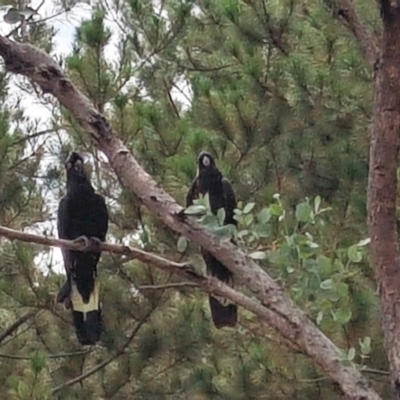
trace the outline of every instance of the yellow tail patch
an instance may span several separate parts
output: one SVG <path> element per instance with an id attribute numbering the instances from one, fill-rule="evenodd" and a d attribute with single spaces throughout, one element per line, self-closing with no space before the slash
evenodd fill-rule
<path id="1" fill-rule="evenodd" d="M 71 301 L 73 310 L 85 314 L 89 312 L 99 310 L 100 306 L 99 295 L 99 282 L 95 279 L 94 289 L 90 296 L 88 303 L 84 303 L 82 297 L 77 288 L 76 284 L 72 281 L 71 288 Z"/>

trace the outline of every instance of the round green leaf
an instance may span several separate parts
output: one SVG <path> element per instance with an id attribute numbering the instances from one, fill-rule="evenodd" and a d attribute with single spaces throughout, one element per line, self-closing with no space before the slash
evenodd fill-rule
<path id="1" fill-rule="evenodd" d="M 184 236 L 180 236 L 177 243 L 177 250 L 182 253 L 185 252 L 186 249 L 188 245 L 188 241 L 187 240 Z"/>

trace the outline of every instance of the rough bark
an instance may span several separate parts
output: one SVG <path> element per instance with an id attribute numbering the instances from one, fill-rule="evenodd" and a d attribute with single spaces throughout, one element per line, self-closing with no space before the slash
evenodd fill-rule
<path id="1" fill-rule="evenodd" d="M 377 70 L 375 85 L 375 100 L 374 119 L 371 137 L 369 179 L 368 189 L 369 227 L 373 260 L 381 300 L 383 329 L 385 340 L 385 347 L 389 360 L 391 371 L 392 383 L 396 399 L 400 400 L 400 260 L 396 219 L 397 180 L 396 175 L 398 164 L 400 118 L 400 10 L 384 2 L 383 13 L 383 32 L 381 54 L 381 60 Z"/>
<path id="2" fill-rule="evenodd" d="M 268 311 L 269 323 L 286 339 L 310 357 L 335 381 L 339 384 L 344 394 L 350 399 L 363 400 L 380 398 L 357 369 L 340 362 L 341 352 L 307 317 L 292 301 L 285 293 L 283 289 L 249 257 L 229 243 L 219 243 L 215 237 L 191 218 L 184 218 L 181 206 L 152 179 L 141 167 L 112 129 L 104 117 L 93 106 L 90 102 L 71 82 L 56 63 L 44 52 L 31 45 L 12 42 L 4 37 L 0 37 L 0 56 L 4 59 L 6 67 L 10 72 L 25 75 L 40 86 L 45 92 L 53 94 L 63 106 L 67 108 L 91 137 L 101 151 L 107 156 L 111 166 L 123 185 L 134 192 L 150 211 L 164 222 L 167 226 L 208 250 L 234 273 L 236 278 L 250 289 L 260 301 L 262 308 Z"/>

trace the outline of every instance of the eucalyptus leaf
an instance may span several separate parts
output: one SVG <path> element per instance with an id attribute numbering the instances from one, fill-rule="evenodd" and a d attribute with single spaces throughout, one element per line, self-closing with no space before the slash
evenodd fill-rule
<path id="1" fill-rule="evenodd" d="M 314 202 L 314 212 L 317 214 L 318 213 L 321 202 L 321 198 L 319 195 L 315 197 Z"/>
<path id="2" fill-rule="evenodd" d="M 359 250 L 359 248 L 357 245 L 353 245 L 348 248 L 348 257 L 351 262 L 358 263 L 362 261 L 362 254 Z"/>
<path id="3" fill-rule="evenodd" d="M 182 236 L 180 236 L 177 243 L 177 250 L 182 253 L 186 251 L 188 245 L 188 241 L 187 241 L 186 237 Z"/>
<path id="4" fill-rule="evenodd" d="M 344 325 L 348 323 L 351 319 L 352 315 L 352 313 L 350 309 L 340 309 L 335 313 L 336 321 L 342 325 Z"/>
<path id="5" fill-rule="evenodd" d="M 272 204 L 270 207 L 270 211 L 272 215 L 280 217 L 283 213 L 283 209 L 281 205 L 279 204 Z"/>
<path id="6" fill-rule="evenodd" d="M 272 216 L 269 208 L 264 208 L 257 214 L 257 218 L 260 223 L 265 224 L 271 219 L 271 215 Z"/>
<path id="7" fill-rule="evenodd" d="M 324 290 L 329 290 L 333 288 L 333 283 L 332 279 L 328 279 L 324 280 L 324 281 L 320 283 L 320 288 Z"/>
<path id="8" fill-rule="evenodd" d="M 213 233 L 222 241 L 228 240 L 232 238 L 234 229 L 233 225 L 227 225 L 223 226 L 220 226 L 214 229 L 213 228 Z"/>
<path id="9" fill-rule="evenodd" d="M 255 203 L 249 203 L 244 207 L 243 212 L 244 214 L 248 214 L 252 211 L 255 206 Z"/>
<path id="10" fill-rule="evenodd" d="M 355 357 L 356 353 L 355 348 L 353 347 L 351 347 L 348 352 L 347 357 L 348 357 L 348 361 L 353 361 Z"/>
<path id="11" fill-rule="evenodd" d="M 202 215 L 206 213 L 207 209 L 202 205 L 192 205 L 190 206 L 184 210 L 184 213 L 188 215 Z"/>
<path id="12" fill-rule="evenodd" d="M 217 212 L 217 217 L 219 225 L 221 226 L 223 225 L 225 221 L 226 213 L 224 208 L 219 208 Z"/>
<path id="13" fill-rule="evenodd" d="M 249 254 L 249 256 L 253 259 L 259 260 L 263 260 L 267 258 L 267 256 L 265 252 L 261 251 L 256 251 Z"/>
<path id="14" fill-rule="evenodd" d="M 358 247 L 363 247 L 367 245 L 371 242 L 371 239 L 369 238 L 365 238 L 367 239 L 360 240 L 357 244 Z"/>
<path id="15" fill-rule="evenodd" d="M 272 232 L 272 228 L 271 226 L 264 223 L 260 223 L 255 226 L 255 232 L 259 237 L 264 238 L 270 237 Z"/>
<path id="16" fill-rule="evenodd" d="M 331 274 L 333 267 L 331 260 L 327 257 L 323 255 L 318 255 L 316 259 L 319 271 L 326 276 Z"/>
<path id="17" fill-rule="evenodd" d="M 295 215 L 296 219 L 300 222 L 308 222 L 311 220 L 313 211 L 312 210 L 311 205 L 306 202 L 305 202 L 298 204 L 296 207 Z"/>
<path id="18" fill-rule="evenodd" d="M 362 341 L 360 338 L 359 343 L 361 352 L 363 355 L 367 355 L 370 354 L 371 350 L 371 338 L 368 336 L 366 336 Z"/>

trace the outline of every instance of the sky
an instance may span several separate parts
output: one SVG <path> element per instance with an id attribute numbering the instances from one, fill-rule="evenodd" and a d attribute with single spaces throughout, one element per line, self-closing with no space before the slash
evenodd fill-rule
<path id="1" fill-rule="evenodd" d="M 53 39 L 53 51 L 51 55 L 58 57 L 70 54 L 76 30 L 83 20 L 91 18 L 91 5 L 82 2 L 75 4 L 69 12 L 62 12 L 62 6 L 56 6 L 54 0 L 45 0 L 39 11 L 39 16 L 35 16 L 35 20 L 48 19 L 47 23 L 55 28 L 56 33 Z M 52 116 L 50 108 L 40 103 L 36 95 L 25 92 L 21 95 L 21 91 L 16 83 L 26 78 L 18 76 L 12 76 L 12 83 L 10 89 L 10 103 L 15 102 L 19 97 L 21 108 L 24 112 L 24 117 L 37 122 L 37 132 L 51 127 Z M 45 274 L 50 270 L 60 273 L 64 271 L 61 249 L 57 248 L 53 248 L 40 254 L 35 258 L 35 263 Z M 108 5 L 109 12 L 105 20 L 105 24 L 114 33 L 105 51 L 108 60 L 118 60 L 118 50 L 117 46 L 120 40 L 118 24 L 114 22 L 115 14 Z M 173 89 L 171 96 L 182 104 L 185 108 L 189 108 L 188 98 L 190 98 L 190 90 L 183 78 L 176 82 L 179 89 Z M 52 221 L 42 223 L 34 227 L 27 227 L 26 230 L 35 233 L 40 233 L 45 230 L 56 233 L 56 220 L 54 216 Z M 6 35 L 18 25 L 3 22 L 4 16 L 10 7 L 0 8 L 0 34 Z M 55 216 L 59 199 L 46 200 Z M 42 0 L 34 0 L 29 5 L 36 10 Z M 45 155 L 42 162 L 48 165 L 55 161 Z M 33 149 L 27 149 L 28 154 Z M 48 140 L 47 136 L 42 140 Z M 128 239 L 123 241 L 127 244 Z"/>

